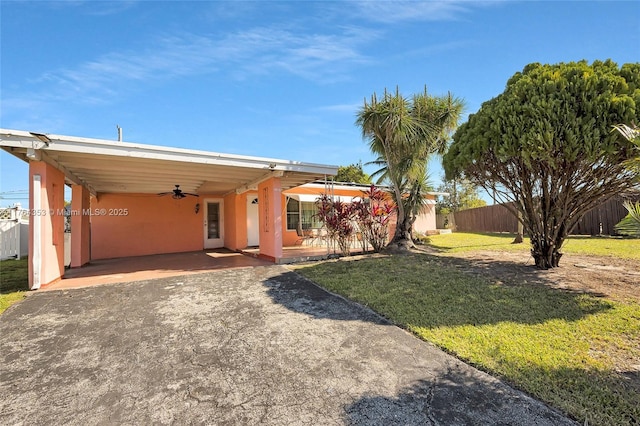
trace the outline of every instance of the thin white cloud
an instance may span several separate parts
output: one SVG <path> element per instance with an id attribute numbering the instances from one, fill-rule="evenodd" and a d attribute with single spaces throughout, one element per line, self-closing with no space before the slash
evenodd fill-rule
<path id="1" fill-rule="evenodd" d="M 416 49 L 407 50 L 402 52 L 398 52 L 397 58 L 406 58 L 418 56 L 421 57 L 436 55 L 446 52 L 454 51 L 467 48 L 480 44 L 476 41 L 472 40 L 458 40 L 442 43 L 432 44 Z"/>
<path id="2" fill-rule="evenodd" d="M 343 113 L 347 113 L 355 115 L 358 110 L 363 106 L 363 102 L 356 103 L 338 104 L 322 106 L 315 108 L 316 111 L 321 111 Z"/>
<path id="3" fill-rule="evenodd" d="M 364 44 L 377 36 L 376 32 L 354 28 L 344 28 L 340 31 L 329 34 L 295 33 L 289 30 L 269 28 L 256 28 L 246 31 L 233 33 L 221 38 L 216 38 L 193 34 L 183 34 L 168 36 L 159 39 L 150 47 L 141 51 L 130 50 L 110 53 L 70 68 L 50 71 L 34 81 L 36 88 L 40 87 L 45 99 L 71 99 L 82 102 L 95 103 L 107 102 L 121 92 L 141 83 L 209 73 L 223 73 L 228 78 L 244 79 L 251 76 L 287 73 L 321 83 L 344 79 L 351 67 L 371 61 L 358 50 Z"/>
<path id="4" fill-rule="evenodd" d="M 81 0 L 60 0 L 58 1 L 39 1 L 38 7 L 47 7 L 51 9 L 58 10 L 68 8 L 78 9 L 87 16 L 107 16 L 121 13 L 133 7 L 138 4 L 140 0 L 127 0 L 105 1 Z"/>
<path id="5" fill-rule="evenodd" d="M 370 21 L 386 23 L 396 23 L 406 21 L 439 21 L 456 19 L 461 15 L 465 13 L 473 3 L 466 1 L 363 1 L 352 3 L 359 17 L 363 18 Z"/>
<path id="6" fill-rule="evenodd" d="M 238 65 L 239 77 L 255 74 L 265 74 L 271 72 L 285 72 L 318 82 L 327 82 L 346 78 L 347 72 L 352 66 L 369 62 L 368 58 L 359 51 L 360 46 L 377 37 L 376 32 L 350 28 L 332 34 L 299 34 L 291 31 L 267 28 L 259 28 L 251 31 L 230 36 L 223 44 L 227 46 L 237 46 L 228 52 L 227 60 Z"/>
<path id="7" fill-rule="evenodd" d="M 137 5 L 139 1 L 133 0 L 119 0 L 117 1 L 91 2 L 87 2 L 91 5 L 91 10 L 87 12 L 87 15 L 100 16 L 105 16 L 117 14 L 121 13 L 130 9 Z"/>

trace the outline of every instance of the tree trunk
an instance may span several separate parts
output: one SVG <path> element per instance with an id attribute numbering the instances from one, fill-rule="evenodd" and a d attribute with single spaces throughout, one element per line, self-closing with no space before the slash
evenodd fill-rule
<path id="1" fill-rule="evenodd" d="M 516 244 L 523 243 L 524 229 L 522 214 L 519 210 L 517 217 L 518 221 L 518 224 L 517 235 L 512 243 L 512 244 Z"/>
<path id="2" fill-rule="evenodd" d="M 560 259 L 563 255 L 560 250 L 564 238 L 559 238 L 559 242 L 549 241 L 542 236 L 531 236 L 532 247 L 531 252 L 537 268 L 545 270 L 558 267 Z"/>
<path id="3" fill-rule="evenodd" d="M 404 220 L 397 222 L 395 231 L 394 236 L 390 243 L 386 247 L 387 251 L 398 251 L 405 252 L 412 248 L 415 248 L 412 237 L 411 232 L 411 220 L 405 216 Z"/>

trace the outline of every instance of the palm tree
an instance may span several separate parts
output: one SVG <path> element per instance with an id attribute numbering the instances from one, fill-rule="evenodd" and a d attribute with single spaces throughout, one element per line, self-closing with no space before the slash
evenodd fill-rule
<path id="1" fill-rule="evenodd" d="M 640 202 L 632 203 L 627 201 L 624 205 L 628 212 L 628 215 L 620 222 L 615 227 L 616 231 L 621 234 L 640 237 Z M 640 148 L 640 128 L 621 124 L 614 127 L 620 134 Z M 640 155 L 628 162 L 629 168 L 634 169 L 640 174 Z"/>
<path id="2" fill-rule="evenodd" d="M 400 248 L 408 248 L 413 246 L 411 231 L 412 225 L 423 201 L 426 188 L 425 182 L 428 160 L 433 153 L 443 154 L 448 144 L 449 136 L 456 127 L 464 105 L 463 101 L 450 95 L 440 97 L 430 96 L 425 89 L 424 93 L 417 94 L 410 100 L 402 96 L 397 88 L 395 94 L 385 91 L 381 99 L 374 93 L 369 101 L 365 100 L 363 108 L 359 111 L 356 124 L 362 128 L 363 138 L 368 139 L 371 151 L 379 156 L 377 162 L 383 162 L 383 168 L 374 174 L 387 179 L 393 191 L 398 214 L 395 234 L 390 244 L 395 245 Z"/>

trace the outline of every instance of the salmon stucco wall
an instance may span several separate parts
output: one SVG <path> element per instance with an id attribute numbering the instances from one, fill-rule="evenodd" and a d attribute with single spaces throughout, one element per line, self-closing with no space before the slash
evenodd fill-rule
<path id="1" fill-rule="evenodd" d="M 286 214 L 287 202 L 286 195 L 282 195 L 281 201 L 282 203 L 282 236 L 283 246 L 287 247 L 290 246 L 295 246 L 297 241 L 300 240 L 296 230 L 288 230 L 287 227 L 287 212 Z"/>
<path id="2" fill-rule="evenodd" d="M 204 246 L 203 209 L 200 205 L 199 213 L 195 213 L 195 206 L 202 198 L 188 197 L 176 200 L 169 196 L 161 196 L 146 194 L 101 194 L 98 199 L 92 199 L 91 208 L 91 259 L 100 259 L 202 250 Z"/>
<path id="3" fill-rule="evenodd" d="M 240 250 L 246 248 L 247 244 L 247 193 L 238 195 L 233 193 L 224 197 L 224 235 L 225 247 L 231 250 Z"/>
<path id="4" fill-rule="evenodd" d="M 436 215 L 435 211 L 436 205 L 434 204 L 428 204 L 424 206 L 413 225 L 413 230 L 419 233 L 425 234 L 429 231 L 433 231 L 436 230 Z"/>
<path id="5" fill-rule="evenodd" d="M 282 201 L 283 199 L 281 187 L 281 183 L 279 178 L 271 178 L 258 184 L 259 210 L 260 256 L 273 260 L 282 258 L 283 236 L 283 211 L 285 211 Z"/>
<path id="6" fill-rule="evenodd" d="M 37 221 L 33 216 L 38 214 L 40 223 L 39 235 L 40 239 L 40 257 L 41 261 L 40 274 L 40 285 L 44 286 L 60 279 L 64 272 L 64 189 L 65 181 L 64 174 L 52 166 L 42 161 L 31 161 L 29 165 L 29 180 L 31 187 L 29 194 L 29 202 L 31 214 L 29 230 L 29 288 L 33 287 L 34 269 L 33 265 L 34 255 L 34 225 Z M 35 194 L 33 188 L 35 175 L 40 176 L 40 192 Z M 39 197 L 40 205 L 39 211 L 34 210 L 34 197 Z"/>
<path id="7" fill-rule="evenodd" d="M 71 228 L 73 231 L 71 234 L 71 267 L 81 267 L 90 261 L 90 215 L 85 213 L 87 209 L 90 209 L 90 193 L 85 187 L 78 185 L 72 185 L 71 216 Z"/>

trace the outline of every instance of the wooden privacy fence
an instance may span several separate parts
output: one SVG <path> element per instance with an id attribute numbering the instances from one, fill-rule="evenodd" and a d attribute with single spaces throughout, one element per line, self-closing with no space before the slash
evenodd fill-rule
<path id="1" fill-rule="evenodd" d="M 448 215 L 449 226 L 460 232 L 500 232 L 517 233 L 517 219 L 503 204 L 488 206 L 465 210 Z M 589 211 L 578 223 L 571 234 L 576 235 L 615 235 L 614 227 L 627 213 L 621 198 L 614 198 Z M 439 228 L 444 223 L 445 217 L 439 214 L 437 220 Z"/>

